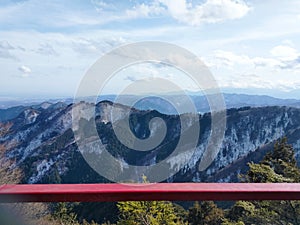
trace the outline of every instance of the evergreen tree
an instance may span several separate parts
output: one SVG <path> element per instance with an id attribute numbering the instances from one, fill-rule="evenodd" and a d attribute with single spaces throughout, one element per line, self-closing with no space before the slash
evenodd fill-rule
<path id="1" fill-rule="evenodd" d="M 211 201 L 203 201 L 201 202 L 195 202 L 193 206 L 188 210 L 187 217 L 188 223 L 191 225 L 204 225 L 208 224 L 213 225 L 217 225 L 221 224 L 224 219 L 224 214 L 223 210 L 219 208 Z"/>
<path id="2" fill-rule="evenodd" d="M 57 221 L 62 225 L 80 225 L 78 221 L 77 220 L 77 216 L 74 212 L 73 214 L 71 207 L 64 202 L 60 202 L 56 204 L 54 213 L 53 214 L 53 218 Z"/>
<path id="3" fill-rule="evenodd" d="M 120 218 L 117 224 L 122 225 L 169 225 L 184 224 L 183 220 L 177 215 L 176 211 L 178 211 L 171 202 L 163 201 L 128 201 L 126 202 L 119 202 L 117 205 L 120 212 Z M 144 183 L 148 183 L 145 176 L 143 178 Z"/>
<path id="4" fill-rule="evenodd" d="M 254 201 L 250 202 L 244 201 L 238 201 L 229 211 L 227 216 L 229 220 L 225 224 L 232 224 L 242 222 L 247 225 L 254 224 L 300 224 L 300 201 L 283 201 Z M 253 163 L 249 163 L 249 170 L 245 175 L 241 177 L 244 182 L 254 182 L 258 183 L 273 182 L 299 182 L 300 172 L 295 158 L 295 154 L 292 146 L 287 143 L 287 139 L 283 137 L 283 139 L 275 143 L 273 151 L 267 154 L 261 162 L 257 164 Z"/>
<path id="5" fill-rule="evenodd" d="M 297 162 L 295 157 L 295 153 L 293 147 L 287 143 L 287 138 L 285 137 L 280 141 L 276 142 L 274 147 L 274 151 L 270 153 L 268 153 L 262 162 L 262 164 L 268 165 L 269 167 L 273 169 L 275 173 L 280 175 L 288 179 L 290 179 L 290 181 L 285 181 L 288 182 L 299 182 L 300 180 L 300 171 L 298 167 L 297 166 Z"/>
<path id="6" fill-rule="evenodd" d="M 119 202 L 118 207 L 120 211 L 120 219 L 117 224 L 122 225 L 163 225 L 161 224 L 170 225 L 183 224 L 180 218 L 175 214 L 175 209 L 171 202 L 157 201 L 128 201 L 126 202 Z"/>

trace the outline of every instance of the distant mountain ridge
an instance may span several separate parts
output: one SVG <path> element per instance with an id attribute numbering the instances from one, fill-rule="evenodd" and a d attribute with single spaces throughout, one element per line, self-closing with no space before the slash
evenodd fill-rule
<path id="1" fill-rule="evenodd" d="M 149 136 L 148 124 L 151 118 L 160 116 L 166 123 L 168 132 L 162 143 L 154 149 L 148 152 L 141 152 L 133 151 L 122 145 L 116 137 L 112 127 L 111 120 L 122 120 L 125 106 L 107 101 L 102 101 L 96 105 L 85 102 L 73 104 L 58 103 L 52 104 L 42 104 L 24 109 L 17 117 L 0 124 L 0 144 L 5 153 L 6 157 L 15 161 L 15 165 L 23 169 L 25 175 L 23 183 L 51 183 L 55 182 L 70 183 L 110 182 L 98 174 L 86 163 L 77 147 L 72 129 L 72 109 L 79 110 L 89 107 L 96 107 L 94 118 L 88 119 L 81 118 L 82 131 L 86 136 L 87 145 L 95 139 L 90 132 L 90 124 L 95 119 L 99 137 L 112 155 L 120 160 L 120 164 L 116 167 L 125 170 L 128 164 L 143 165 L 150 165 L 166 158 L 173 150 L 176 145 L 181 134 L 178 115 L 166 115 L 154 110 L 141 111 L 137 109 L 133 110 L 130 124 L 136 137 L 143 138 Z M 298 162 L 300 162 L 300 109 L 282 106 L 254 107 L 245 107 L 227 110 L 227 127 L 220 151 L 213 163 L 203 173 L 197 170 L 211 131 L 210 126 L 211 117 L 210 113 L 199 115 L 200 123 L 200 132 L 199 141 L 195 152 L 188 164 L 180 169 L 178 173 L 168 179 L 167 182 L 205 182 L 209 181 L 228 182 L 237 181 L 237 174 L 245 170 L 247 162 L 260 160 L 264 152 L 270 150 L 273 142 L 286 135 L 295 149 Z M 183 154 L 168 160 L 170 168 L 177 167 L 180 159 L 187 157 Z M 187 129 L 192 129 L 193 122 L 186 116 L 185 123 Z M 117 107 L 115 113 L 114 118 L 111 117 L 112 107 Z M 155 130 L 160 129 L 159 125 L 153 124 Z"/>
<path id="2" fill-rule="evenodd" d="M 254 107 L 275 106 L 286 106 L 291 107 L 300 108 L 300 100 L 296 99 L 284 99 L 276 98 L 265 95 L 230 94 L 226 93 L 223 94 L 225 103 L 227 109 L 234 108 L 238 108 L 248 106 Z M 129 100 L 139 98 L 140 100 L 133 106 L 136 108 L 142 110 L 156 110 L 164 114 L 178 114 L 175 108 L 171 103 L 174 103 L 180 106 L 184 109 L 185 102 L 182 101 L 182 96 L 174 94 L 175 95 L 168 95 L 168 99 L 173 100 L 170 104 L 166 100 L 166 96 L 138 96 L 128 95 L 125 97 Z M 15 118 L 17 116 L 26 108 L 39 108 L 43 104 L 49 105 L 54 104 L 58 101 L 65 105 L 73 103 L 73 99 L 69 98 L 68 99 L 52 100 L 39 103 L 30 104 L 29 102 L 23 105 L 13 106 L 15 107 L 0 108 L 0 122 Z M 189 95 L 195 105 L 196 109 L 200 113 L 210 112 L 210 108 L 206 97 L 197 93 L 190 92 Z M 106 100 L 114 102 L 117 96 L 115 95 L 105 95 L 97 97 L 97 102 Z M 83 99 L 88 102 L 92 102 L 95 98 L 91 97 Z M 22 102 L 17 102 L 20 104 Z"/>

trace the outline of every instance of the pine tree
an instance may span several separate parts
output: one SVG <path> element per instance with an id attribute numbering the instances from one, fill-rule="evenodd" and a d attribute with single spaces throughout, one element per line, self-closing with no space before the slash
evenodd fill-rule
<path id="1" fill-rule="evenodd" d="M 273 169 L 275 173 L 280 175 L 288 179 L 290 179 L 290 181 L 284 181 L 287 182 L 299 182 L 300 180 L 300 171 L 298 167 L 297 166 L 297 162 L 295 157 L 295 153 L 293 147 L 287 143 L 287 139 L 285 136 L 283 139 L 275 143 L 274 150 L 273 152 L 267 154 L 262 163 L 269 166 Z"/>
<path id="2" fill-rule="evenodd" d="M 169 202 L 159 201 L 129 201 L 127 202 L 119 202 L 118 207 L 120 211 L 120 219 L 117 224 L 124 225 L 162 225 L 160 224 L 171 225 L 182 224 L 179 217 L 175 214 L 175 210 L 173 205 Z"/>
<path id="3" fill-rule="evenodd" d="M 223 210 L 219 208 L 211 201 L 203 201 L 201 202 L 195 202 L 193 206 L 188 210 L 187 217 L 188 223 L 191 225 L 204 225 L 208 224 L 213 225 L 217 225 L 221 224 L 224 219 L 224 214 Z"/>
<path id="4" fill-rule="evenodd" d="M 242 222 L 247 225 L 254 224 L 300 224 L 300 201 L 283 201 L 254 201 L 250 202 L 244 201 L 238 201 L 229 211 L 227 216 L 229 220 L 227 224 L 232 224 Z M 267 154 L 261 162 L 257 164 L 253 163 L 249 163 L 249 170 L 245 175 L 241 177 L 243 182 L 254 182 L 258 183 L 273 182 L 299 182 L 300 175 L 300 171 L 297 165 L 293 148 L 287 143 L 287 139 L 283 137 L 283 139 L 275 143 L 273 151 Z"/>
<path id="5" fill-rule="evenodd" d="M 53 218 L 57 221 L 62 225 L 79 225 L 79 223 L 77 220 L 77 216 L 75 213 L 71 212 L 71 208 L 64 202 L 60 202 L 56 204 L 56 206 L 55 210 L 53 214 Z"/>
<path id="6" fill-rule="evenodd" d="M 175 206 L 171 202 L 165 201 L 129 201 L 125 202 L 118 202 L 117 206 L 120 212 L 120 218 L 117 224 L 122 225 L 168 225 L 185 224 L 179 216 L 177 215 Z M 145 176 L 143 178 L 144 183 L 148 183 Z"/>

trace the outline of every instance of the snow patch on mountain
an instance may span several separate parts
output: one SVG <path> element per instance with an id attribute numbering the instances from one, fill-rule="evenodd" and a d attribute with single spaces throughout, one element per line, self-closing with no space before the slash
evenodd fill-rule
<path id="1" fill-rule="evenodd" d="M 51 158 L 49 161 L 45 159 L 46 160 L 42 160 L 36 167 L 37 174 L 34 175 L 29 178 L 28 183 L 30 184 L 37 183 L 49 170 L 54 163 L 54 162 Z"/>

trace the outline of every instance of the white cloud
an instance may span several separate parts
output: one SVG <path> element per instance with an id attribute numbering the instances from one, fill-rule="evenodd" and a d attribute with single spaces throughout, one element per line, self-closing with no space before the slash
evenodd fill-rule
<path id="1" fill-rule="evenodd" d="M 300 63 L 300 55 L 297 50 L 288 46 L 277 46 L 271 49 L 271 53 L 272 57 L 250 57 L 246 55 L 241 55 L 228 51 L 219 50 L 215 51 L 213 56 L 209 59 L 204 59 L 209 63 L 207 64 L 218 68 L 223 66 L 232 68 L 239 65 L 245 66 L 258 67 L 263 67 L 271 69 L 269 70 L 278 69 L 289 69 L 294 70 L 299 69 Z"/>
<path id="2" fill-rule="evenodd" d="M 277 88 L 283 91 L 288 91 L 295 90 L 300 88 L 300 81 L 298 80 L 291 80 L 293 81 L 288 80 L 280 79 L 282 80 L 278 80 L 276 81 L 277 85 Z"/>
<path id="3" fill-rule="evenodd" d="M 186 14 L 188 10 L 187 8 L 187 4 L 186 0 L 160 0 L 161 3 L 167 6 L 169 12 L 174 18 L 178 19 L 179 16 L 182 16 Z"/>
<path id="4" fill-rule="evenodd" d="M 15 59 L 15 57 L 10 51 L 15 49 L 10 43 L 4 40 L 5 41 L 0 41 L 0 58 L 6 58 Z"/>
<path id="5" fill-rule="evenodd" d="M 263 78 L 255 74 L 240 74 L 238 75 L 233 75 L 226 79 L 227 78 L 222 77 L 218 79 L 218 82 L 221 87 L 230 88 L 239 88 L 243 89 L 252 88 L 260 88 L 271 89 L 275 87 L 276 85 L 271 81 Z"/>
<path id="6" fill-rule="evenodd" d="M 172 17 L 179 21 L 190 25 L 197 26 L 203 23 L 215 23 L 222 22 L 228 20 L 238 19 L 244 17 L 251 9 L 244 1 L 240 0 L 207 0 L 204 4 L 193 5 L 185 0 L 160 0 L 160 2 L 167 6 L 169 12 Z"/>
<path id="7" fill-rule="evenodd" d="M 293 47 L 295 46 L 294 42 L 288 39 L 282 41 L 283 44 L 288 46 Z"/>
<path id="8" fill-rule="evenodd" d="M 252 59 L 252 61 L 256 67 L 268 67 L 272 68 L 276 67 L 280 67 L 284 66 L 284 63 L 283 63 L 279 60 L 271 58 L 257 57 L 256 57 Z"/>
<path id="9" fill-rule="evenodd" d="M 125 68 L 125 69 L 121 72 L 126 73 L 131 75 L 126 76 L 124 80 L 127 80 L 133 82 L 140 80 L 144 80 L 149 78 L 149 79 L 157 77 L 162 73 L 162 70 L 159 69 L 163 67 L 163 66 L 159 64 L 151 63 L 138 63 L 140 64 L 135 64 Z"/>
<path id="10" fill-rule="evenodd" d="M 150 3 L 146 4 L 144 3 L 135 5 L 132 9 L 126 11 L 127 19 L 140 18 L 152 17 L 164 15 L 168 15 L 180 22 L 186 24 L 194 26 L 200 25 L 204 23 L 215 23 L 222 22 L 228 20 L 238 19 L 244 17 L 251 9 L 244 1 L 240 0 L 208 0 L 201 4 L 194 5 L 186 0 L 155 0 Z"/>
<path id="11" fill-rule="evenodd" d="M 228 51 L 216 50 L 214 56 L 218 61 L 216 62 L 219 62 L 227 66 L 232 66 L 236 64 L 247 64 L 251 63 L 251 59 L 246 55 L 238 55 L 232 52 Z"/>
<path id="12" fill-rule="evenodd" d="M 251 83 L 255 86 L 270 86 L 269 80 L 290 79 L 286 85 L 294 86 L 292 80 L 296 80 L 300 73 L 299 21 L 296 17 L 299 13 L 299 7 L 295 6 L 294 0 L 286 2 L 282 1 L 268 2 L 240 0 L 167 0 L 131 1 L 121 2 L 101 0 L 79 1 L 66 0 L 67 5 L 58 0 L 45 0 L 42 5 L 38 0 L 29 0 L 21 4 L 11 3 L 0 7 L 0 27 L 4 27 L 0 33 L 0 62 L 3 73 L 2 80 L 9 82 L 11 76 L 28 76 L 32 74 L 48 75 L 41 79 L 37 79 L 34 83 L 46 89 L 51 84 L 67 83 L 66 87 L 73 91 L 77 87 L 70 85 L 69 81 L 79 82 L 84 73 L 93 62 L 102 54 L 125 42 L 131 42 L 149 40 L 165 41 L 177 44 L 190 50 L 199 56 L 204 56 L 203 61 L 217 73 L 227 76 L 238 73 L 244 80 L 240 82 L 238 78 L 231 80 L 231 84 L 246 86 Z M 142 74 L 146 74 L 151 78 L 151 68 L 144 68 L 129 74 L 126 84 L 142 78 Z M 261 79 L 247 78 L 241 73 L 261 74 Z M 25 73 L 26 69 L 15 69 L 24 64 L 34 69 L 32 73 Z M 167 70 L 164 77 L 173 80 L 181 76 L 171 75 Z M 246 17 L 245 19 L 232 23 L 221 22 Z M 192 27 L 187 25 L 197 26 L 207 23 L 222 23 L 213 25 L 208 24 L 199 28 Z M 183 62 L 181 58 L 175 55 L 172 60 Z M 154 17 L 159 17 L 159 19 L 150 19 Z M 92 1 L 94 5 L 88 4 Z"/>
<path id="13" fill-rule="evenodd" d="M 9 23 L 13 27 L 19 28 L 21 23 L 33 29 L 73 27 L 85 25 L 90 26 L 101 25 L 116 21 L 121 21 L 132 20 L 140 18 L 148 18 L 160 16 L 166 19 L 168 15 L 177 21 L 187 25 L 197 26 L 203 23 L 213 23 L 222 22 L 226 20 L 238 19 L 244 16 L 249 12 L 250 8 L 243 0 L 207 0 L 203 3 L 199 4 L 193 4 L 188 0 L 154 0 L 143 3 L 137 4 L 132 7 L 128 4 L 116 3 L 112 3 L 100 0 L 91 0 L 91 4 L 62 4 L 58 1 L 45 0 L 42 5 L 38 0 L 29 0 L 19 4 L 11 4 L 4 7 L 0 7 L 0 24 L 5 26 Z M 18 15 L 16 18 L 14 15 Z"/>
<path id="14" fill-rule="evenodd" d="M 104 1 L 100 0 L 91 0 L 91 2 L 95 7 L 95 9 L 99 12 L 101 12 L 105 10 L 114 10 L 117 8 L 114 5 Z"/>
<path id="15" fill-rule="evenodd" d="M 15 48 L 9 43 L 10 42 L 3 40 L 5 41 L 1 41 L 0 43 L 0 47 L 1 49 L 5 49 L 10 50 Z"/>
<path id="16" fill-rule="evenodd" d="M 125 80 L 129 80 L 127 81 L 134 82 L 138 80 L 139 79 L 135 76 L 129 75 L 128 76 L 123 79 Z"/>
<path id="17" fill-rule="evenodd" d="M 75 38 L 72 40 L 72 44 L 71 46 L 74 51 L 80 54 L 88 55 L 91 54 L 95 54 L 100 55 L 104 52 L 106 52 L 117 46 L 118 46 L 127 42 L 123 37 L 119 37 L 101 38 L 102 39 L 96 38 L 86 38 L 78 37 L 80 38 Z"/>
<path id="18" fill-rule="evenodd" d="M 275 57 L 279 59 L 284 61 L 288 61 L 297 59 L 300 55 L 300 53 L 295 49 L 289 46 L 284 45 L 280 45 L 271 49 L 270 53 Z"/>
<path id="19" fill-rule="evenodd" d="M 86 54 L 99 53 L 100 47 L 100 43 L 98 43 L 94 41 L 87 39 L 81 38 L 77 40 L 74 40 L 72 46 L 73 50 L 79 53 L 80 54 Z"/>
<path id="20" fill-rule="evenodd" d="M 126 14 L 128 17 L 129 18 L 135 18 L 144 17 L 157 16 L 162 14 L 165 12 L 165 8 L 157 1 L 153 1 L 152 3 L 148 4 L 143 3 L 141 4 L 135 5 L 132 9 L 128 10 L 126 10 Z"/>
<path id="21" fill-rule="evenodd" d="M 255 74 L 238 74 L 227 77 L 220 77 L 218 80 L 219 85 L 223 88 L 228 88 L 249 89 L 253 88 L 258 89 L 270 89 L 268 90 L 276 89 L 282 91 L 289 92 L 287 91 L 295 90 L 300 88 L 300 80 L 298 79 L 278 79 L 268 78 Z"/>
<path id="22" fill-rule="evenodd" d="M 28 66 L 23 65 L 19 67 L 18 70 L 22 72 L 22 75 L 20 76 L 24 77 L 28 77 L 29 75 L 32 71 Z"/>
<path id="23" fill-rule="evenodd" d="M 48 56 L 50 55 L 54 56 L 58 56 L 59 55 L 55 50 L 51 44 L 48 43 L 44 43 L 40 45 L 36 51 L 35 49 L 35 52 L 40 54 Z"/>

